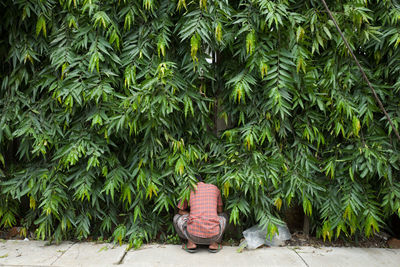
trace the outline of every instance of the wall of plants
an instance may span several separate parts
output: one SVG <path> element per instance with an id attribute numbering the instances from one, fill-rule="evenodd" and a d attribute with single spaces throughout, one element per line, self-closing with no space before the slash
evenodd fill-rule
<path id="1" fill-rule="evenodd" d="M 312 233 L 329 240 L 342 236 L 361 235 L 368 236 L 386 227 L 387 218 L 400 215 L 400 144 L 374 98 L 320 1 L 268 0 L 139 0 L 5 0 L 0 3 L 0 210 L 0 224 L 2 228 L 21 226 L 24 232 L 34 231 L 36 238 L 60 241 L 65 239 L 108 238 L 137 247 L 147 241 L 162 238 L 173 233 L 172 218 L 178 199 L 187 197 L 198 175 L 220 188 L 231 223 L 243 227 L 258 223 L 274 231 L 283 221 L 283 211 L 298 204 L 309 219 Z M 385 0 L 333 0 L 327 2 L 398 131 L 400 120 L 400 2 Z"/>

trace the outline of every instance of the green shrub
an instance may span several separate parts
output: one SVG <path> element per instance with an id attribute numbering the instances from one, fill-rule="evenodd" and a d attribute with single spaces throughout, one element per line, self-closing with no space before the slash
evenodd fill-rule
<path id="1" fill-rule="evenodd" d="M 92 237 L 111 238 L 116 242 L 128 241 L 134 247 L 156 238 L 169 239 L 174 231 L 171 223 L 177 199 L 188 196 L 197 174 L 220 187 L 231 222 L 245 226 L 258 222 L 272 230 L 281 222 L 282 210 L 292 205 L 301 205 L 310 219 L 312 231 L 326 240 L 344 235 L 363 234 L 368 236 L 384 227 L 387 217 L 400 214 L 399 143 L 361 76 L 320 1 L 268 0 L 229 1 L 202 0 L 198 1 L 128 0 L 108 1 L 86 0 L 6 0 L 1 3 L 0 88 L 0 175 L 1 179 L 0 218 L 2 227 L 21 225 L 28 229 L 35 229 L 37 238 L 55 240 Z M 397 128 L 400 121 L 400 36 L 399 32 L 400 6 L 394 1 L 372 1 L 348 0 L 328 3 Z"/>

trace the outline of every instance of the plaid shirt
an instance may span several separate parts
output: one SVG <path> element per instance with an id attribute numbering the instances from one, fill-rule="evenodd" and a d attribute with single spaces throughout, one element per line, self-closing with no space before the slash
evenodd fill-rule
<path id="1" fill-rule="evenodd" d="M 209 238 L 218 235 L 220 232 L 220 224 L 218 215 L 217 211 L 217 207 L 222 207 L 223 205 L 221 197 L 220 190 L 215 186 L 211 184 L 206 184 L 202 182 L 199 182 L 195 191 L 192 191 L 190 195 L 190 202 L 189 200 L 190 211 L 189 218 L 187 224 L 187 231 L 190 235 L 203 238 Z M 188 205 L 187 200 L 179 202 L 178 208 L 182 210 L 187 209 Z"/>

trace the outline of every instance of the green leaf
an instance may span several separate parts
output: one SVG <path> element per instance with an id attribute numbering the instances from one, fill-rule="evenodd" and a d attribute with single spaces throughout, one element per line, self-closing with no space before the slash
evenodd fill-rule
<path id="1" fill-rule="evenodd" d="M 3 156 L 0 152 L 0 161 L 3 165 L 4 168 L 5 166 L 5 161 Z"/>
<path id="2" fill-rule="evenodd" d="M 38 19 L 36 25 L 36 36 L 39 36 L 40 32 L 42 32 L 45 38 L 46 37 L 47 37 L 46 23 L 45 18 L 43 14 L 41 14 Z"/>

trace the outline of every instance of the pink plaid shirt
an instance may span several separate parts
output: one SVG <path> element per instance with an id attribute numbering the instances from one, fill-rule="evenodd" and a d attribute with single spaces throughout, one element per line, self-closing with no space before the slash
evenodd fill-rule
<path id="1" fill-rule="evenodd" d="M 220 231 L 220 226 L 219 219 L 217 211 L 217 207 L 223 207 L 220 191 L 215 185 L 199 182 L 195 191 L 192 191 L 190 195 L 190 202 L 189 200 L 190 211 L 189 218 L 187 224 L 187 230 L 189 234 L 198 237 L 205 238 L 209 238 L 218 235 Z M 182 210 L 186 210 L 188 208 L 188 204 L 186 200 L 179 203 L 178 208 Z"/>

